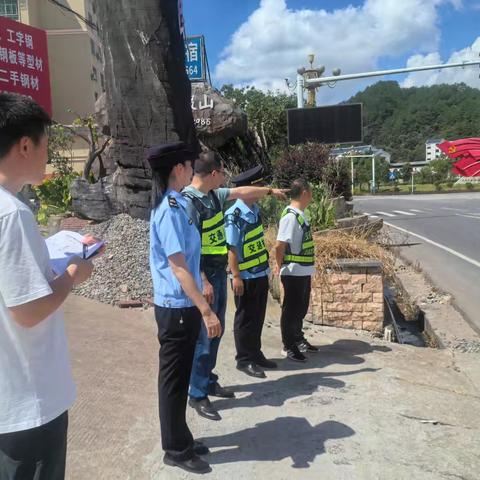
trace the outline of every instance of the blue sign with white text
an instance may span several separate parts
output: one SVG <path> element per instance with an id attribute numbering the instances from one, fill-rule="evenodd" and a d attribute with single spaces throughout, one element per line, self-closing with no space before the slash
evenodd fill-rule
<path id="1" fill-rule="evenodd" d="M 187 37 L 185 44 L 186 72 L 191 82 L 200 81 L 205 81 L 205 59 L 204 36 L 196 36 L 194 37 Z"/>

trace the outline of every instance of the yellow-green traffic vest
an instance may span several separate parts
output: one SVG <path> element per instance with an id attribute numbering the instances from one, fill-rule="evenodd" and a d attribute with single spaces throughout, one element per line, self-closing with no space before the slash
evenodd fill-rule
<path id="1" fill-rule="evenodd" d="M 303 232 L 301 251 L 297 254 L 293 254 L 290 247 L 290 244 L 288 244 L 284 255 L 283 264 L 296 263 L 305 266 L 309 266 L 314 265 L 315 261 L 314 252 L 314 243 L 312 237 L 310 226 L 305 221 L 302 215 L 288 206 L 283 212 L 281 216 L 282 218 L 289 213 L 294 214 L 297 221 L 301 227 Z"/>
<path id="2" fill-rule="evenodd" d="M 269 268 L 269 255 L 266 246 L 264 236 L 264 231 L 260 212 L 258 214 L 256 223 L 252 224 L 245 222 L 246 225 L 241 242 L 242 255 L 243 259 L 239 264 L 239 271 L 248 271 L 252 273 L 259 273 Z M 234 216 L 238 217 L 238 221 L 242 221 L 239 216 L 241 211 L 237 208 L 234 213 Z"/>
<path id="3" fill-rule="evenodd" d="M 226 242 L 226 238 L 224 220 L 224 215 L 218 198 L 215 192 L 210 191 L 214 205 L 214 209 L 206 207 L 200 199 L 188 192 L 184 192 L 183 195 L 191 200 L 193 204 L 199 213 L 200 221 L 199 229 L 201 237 L 201 244 L 202 266 L 210 266 L 215 267 L 225 265 L 228 252 Z"/>

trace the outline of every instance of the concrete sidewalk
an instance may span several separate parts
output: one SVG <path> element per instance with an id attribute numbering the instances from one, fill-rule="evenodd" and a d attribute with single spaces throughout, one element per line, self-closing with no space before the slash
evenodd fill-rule
<path id="1" fill-rule="evenodd" d="M 195 436 L 205 441 L 212 451 L 208 458 L 214 471 L 205 478 L 218 479 L 292 479 L 357 480 L 390 479 L 425 480 L 454 479 L 475 480 L 480 477 L 480 355 L 453 353 L 447 350 L 431 350 L 385 343 L 360 333 L 330 328 L 311 327 L 307 332 L 312 342 L 321 346 L 320 353 L 310 357 L 309 364 L 298 366 L 279 360 L 279 370 L 268 372 L 267 380 L 255 380 L 235 370 L 232 328 L 233 304 L 230 300 L 227 315 L 227 330 L 219 356 L 221 385 L 234 387 L 237 399 L 214 401 L 224 420 L 217 422 L 201 419 L 188 409 L 189 424 Z M 67 478 L 71 480 L 121 480 L 186 479 L 199 477 L 163 465 L 159 434 L 156 392 L 158 349 L 153 311 L 124 311 L 77 297 L 68 299 L 65 310 L 75 376 L 80 396 L 71 412 Z M 265 354 L 270 358 L 279 358 L 280 334 L 278 327 L 279 306 L 271 301 L 263 337 Z"/>

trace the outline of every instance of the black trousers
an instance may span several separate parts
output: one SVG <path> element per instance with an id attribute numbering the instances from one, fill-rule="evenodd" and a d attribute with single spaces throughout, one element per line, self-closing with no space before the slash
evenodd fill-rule
<path id="1" fill-rule="evenodd" d="M 155 316 L 158 328 L 158 336 L 160 345 L 159 362 L 158 392 L 159 396 L 159 410 L 162 444 L 162 448 L 173 457 L 179 460 L 189 460 L 193 455 L 193 437 L 186 423 L 186 410 L 188 391 L 193 359 L 197 338 L 199 334 L 202 319 L 199 311 L 196 307 L 186 308 L 167 308 L 155 306 Z"/>
<path id="2" fill-rule="evenodd" d="M 234 297 L 236 307 L 236 311 L 234 321 L 234 336 L 237 354 L 236 357 L 237 363 L 244 363 L 255 362 L 263 357 L 261 350 L 261 335 L 265 317 L 268 294 L 268 275 L 260 278 L 244 280 L 244 295 Z"/>
<path id="3" fill-rule="evenodd" d="M 281 325 L 282 340 L 285 348 L 288 349 L 305 338 L 302 330 L 303 320 L 308 311 L 310 298 L 311 286 L 311 276 L 288 276 L 282 275 L 281 280 L 284 290 L 284 298 L 282 306 Z"/>
<path id="4" fill-rule="evenodd" d="M 0 480 L 64 480 L 65 474 L 67 444 L 68 412 L 64 413 L 47 424 L 28 430 L 5 434 L 0 434 Z"/>

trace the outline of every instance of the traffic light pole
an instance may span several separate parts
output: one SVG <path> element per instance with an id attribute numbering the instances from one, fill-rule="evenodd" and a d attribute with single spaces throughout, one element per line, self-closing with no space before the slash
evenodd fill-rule
<path id="1" fill-rule="evenodd" d="M 415 67 L 387 70 L 341 75 L 309 79 L 300 74 L 297 75 L 297 104 L 298 108 L 303 108 L 304 104 L 303 92 L 305 88 L 312 87 L 319 87 L 325 84 L 331 84 L 340 81 L 373 77 L 378 76 L 391 75 L 430 70 L 438 70 L 450 68 L 461 68 L 471 66 L 480 65 L 480 61 L 468 61 L 464 62 Z"/>

